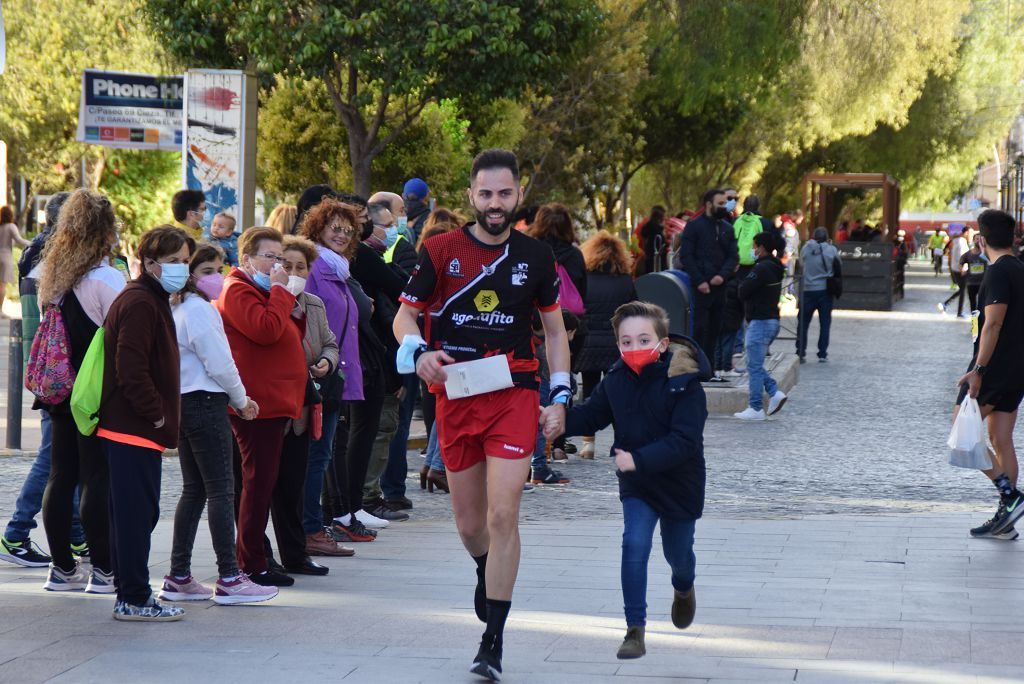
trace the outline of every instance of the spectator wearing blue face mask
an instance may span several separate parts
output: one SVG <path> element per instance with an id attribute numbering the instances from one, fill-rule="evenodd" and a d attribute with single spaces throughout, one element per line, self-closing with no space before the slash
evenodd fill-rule
<path id="1" fill-rule="evenodd" d="M 417 264 L 417 255 L 414 247 L 402 233 L 388 203 L 382 201 L 368 204 L 368 209 L 373 225 L 373 233 L 365 242 L 380 252 L 385 263 L 399 267 L 402 271 L 403 278 L 407 278 Z"/>

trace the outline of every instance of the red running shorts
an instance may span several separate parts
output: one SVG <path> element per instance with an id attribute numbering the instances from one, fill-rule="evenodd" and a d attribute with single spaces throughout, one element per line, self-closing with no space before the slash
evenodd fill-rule
<path id="1" fill-rule="evenodd" d="M 487 456 L 511 459 L 531 458 L 536 445 L 540 409 L 538 391 L 515 387 L 507 389 L 450 401 L 443 393 L 437 395 L 436 415 L 439 444 L 446 469 L 456 472 L 464 470 L 484 461 Z"/>

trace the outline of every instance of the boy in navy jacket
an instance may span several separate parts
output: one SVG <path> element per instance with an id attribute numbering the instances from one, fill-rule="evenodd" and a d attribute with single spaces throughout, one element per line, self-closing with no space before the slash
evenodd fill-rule
<path id="1" fill-rule="evenodd" d="M 672 569 L 674 599 L 671 612 L 674 625 L 681 630 L 691 625 L 695 612 L 694 576 L 696 562 L 693 547 L 695 524 L 703 510 L 705 483 L 703 432 L 707 415 L 706 398 L 700 382 L 711 377 L 710 364 L 693 339 L 685 338 L 669 347 L 667 313 L 656 305 L 636 301 L 619 306 L 611 320 L 622 358 L 613 365 L 586 403 L 569 409 L 566 419 L 566 436 L 593 434 L 613 423 L 615 432 L 611 455 L 615 458 L 624 518 L 621 577 L 627 630 L 618 658 L 637 658 L 645 654 L 647 564 L 651 550 L 654 527 L 660 520 L 664 554 Z"/>

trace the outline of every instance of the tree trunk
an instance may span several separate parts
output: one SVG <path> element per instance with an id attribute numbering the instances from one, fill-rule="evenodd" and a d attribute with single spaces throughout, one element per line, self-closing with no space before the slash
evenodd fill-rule
<path id="1" fill-rule="evenodd" d="M 371 194 L 372 180 L 372 159 L 367 153 L 358 158 L 353 153 L 352 158 L 353 184 L 354 184 L 353 192 L 358 195 L 364 198 L 369 198 Z"/>

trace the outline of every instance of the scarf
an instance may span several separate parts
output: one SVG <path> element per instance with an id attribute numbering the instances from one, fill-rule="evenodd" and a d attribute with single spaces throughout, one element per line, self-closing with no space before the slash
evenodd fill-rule
<path id="1" fill-rule="evenodd" d="M 320 256 L 326 263 L 343 282 L 348 280 L 350 276 L 350 267 L 349 260 L 333 251 L 325 246 L 321 246 L 319 250 Z"/>

